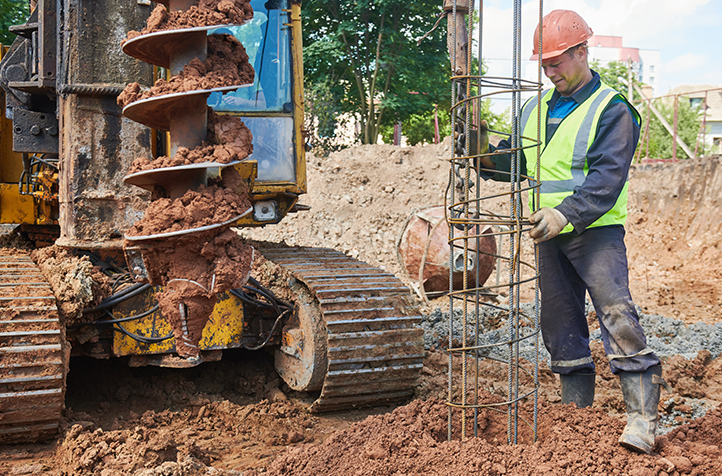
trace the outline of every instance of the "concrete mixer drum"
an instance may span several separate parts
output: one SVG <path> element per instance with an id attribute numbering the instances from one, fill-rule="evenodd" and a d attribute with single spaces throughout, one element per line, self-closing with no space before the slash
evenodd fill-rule
<path id="1" fill-rule="evenodd" d="M 452 255 L 449 243 L 449 228 L 446 220 L 443 206 L 432 206 L 411 212 L 397 242 L 397 256 L 402 269 L 407 275 L 417 293 L 425 300 L 448 292 L 450 288 L 449 277 L 453 275 L 453 290 L 463 289 L 464 272 L 466 275 L 466 290 L 482 286 L 494 270 L 497 247 L 491 227 L 477 226 L 468 230 L 469 236 L 479 235 L 479 239 L 468 239 L 469 247 L 466 251 L 463 247 L 455 244 Z M 456 235 L 461 236 L 462 232 L 457 231 Z"/>

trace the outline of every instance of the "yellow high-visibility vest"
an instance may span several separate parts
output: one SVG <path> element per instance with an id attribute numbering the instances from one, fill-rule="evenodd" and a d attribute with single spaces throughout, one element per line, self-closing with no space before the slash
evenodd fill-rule
<path id="1" fill-rule="evenodd" d="M 595 92 L 566 117 L 562 121 L 550 141 L 546 139 L 546 121 L 540 130 L 542 147 L 540 173 L 540 207 L 555 207 L 574 192 L 575 187 L 581 186 L 586 178 L 589 169 L 586 158 L 588 150 L 595 138 L 602 113 L 612 100 L 618 93 L 603 82 Z M 624 187 L 612 209 L 587 228 L 626 223 L 627 205 L 628 176 Z M 538 96 L 535 96 L 526 103 L 522 111 L 521 124 L 522 135 L 527 138 L 537 137 Z M 528 175 L 536 180 L 536 148 L 525 148 Z M 541 103 L 541 116 L 543 121 L 547 120 L 548 110 L 548 102 L 552 95 L 553 88 L 543 93 Z M 573 226 L 569 223 L 561 232 L 568 233 L 573 231 Z M 530 192 L 530 209 L 535 210 L 532 190 Z M 530 140 L 522 138 L 522 146 L 530 146 Z"/>

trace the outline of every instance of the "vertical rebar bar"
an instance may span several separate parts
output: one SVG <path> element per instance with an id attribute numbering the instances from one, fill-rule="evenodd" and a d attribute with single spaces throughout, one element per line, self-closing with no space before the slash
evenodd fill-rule
<path id="1" fill-rule="evenodd" d="M 452 110 L 450 115 L 451 125 L 452 141 L 451 154 L 452 158 L 451 167 L 449 171 L 449 190 L 451 203 L 455 203 L 455 164 L 453 160 L 456 155 L 456 142 L 455 138 L 456 130 L 456 113 Z M 448 359 L 448 402 L 453 401 L 453 381 L 452 377 L 453 361 L 454 356 L 453 352 L 449 352 Z M 454 319 L 454 302 L 452 298 L 450 302 L 449 325 L 449 332 L 448 341 L 449 349 L 453 349 Z M 446 18 L 451 22 L 453 45 L 457 46 L 456 4 L 456 0 L 453 1 L 451 18 Z M 453 416 L 452 407 L 450 404 L 448 412 L 447 440 L 451 440 L 452 436 L 452 418 Z M 450 50 L 450 58 L 452 75 L 457 72 L 456 55 Z M 451 81 L 451 103 L 453 106 L 456 102 L 456 92 L 457 86 L 456 82 Z M 449 289 L 453 289 L 453 267 L 449 266 Z M 454 227 L 449 226 L 449 242 L 454 244 Z M 451 259 L 453 259 L 453 246 L 451 246 Z"/>

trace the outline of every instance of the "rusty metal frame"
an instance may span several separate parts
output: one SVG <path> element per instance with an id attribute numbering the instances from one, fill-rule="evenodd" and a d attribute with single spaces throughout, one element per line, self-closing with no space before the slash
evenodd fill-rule
<path id="1" fill-rule="evenodd" d="M 677 156 L 677 145 L 680 145 L 685 151 L 689 158 L 698 158 L 700 135 L 702 136 L 703 151 L 706 140 L 706 130 L 707 106 L 708 94 L 711 92 L 722 91 L 722 88 L 706 89 L 665 95 L 634 100 L 632 104 L 639 104 L 644 103 L 646 107 L 644 132 L 643 133 L 637 150 L 635 154 L 634 163 L 641 163 L 649 159 L 649 128 L 652 112 L 659 117 L 659 113 L 653 104 L 654 101 L 667 98 L 673 98 L 673 125 L 671 126 L 665 121 L 662 123 L 673 138 L 673 155 L 672 159 L 655 159 L 658 160 L 668 160 L 675 161 L 679 160 Z M 685 143 L 677 136 L 679 97 L 689 95 L 704 93 L 703 108 L 703 117 L 693 153 Z M 642 158 L 642 147 L 645 147 L 645 159 Z M 642 97 L 641 91 L 635 84 L 635 87 Z"/>
<path id="2" fill-rule="evenodd" d="M 475 4 L 464 0 L 448 0 L 449 44 L 458 49 L 460 29 L 457 24 L 467 15 L 468 31 L 479 32 L 477 55 L 467 46 L 465 64 L 460 64 L 457 55 L 451 53 L 452 69 L 452 129 L 456 134 L 451 154 L 448 191 L 446 199 L 449 240 L 452 256 L 455 249 L 463 249 L 466 256 L 479 235 L 469 231 L 486 224 L 495 230 L 492 236 L 508 236 L 506 252 L 500 248 L 494 257 L 508 269 L 508 280 L 490 285 L 480 282 L 469 283 L 465 275 L 462 290 L 455 289 L 450 275 L 449 339 L 448 344 L 448 439 L 478 436 L 480 410 L 497 411 L 507 414 L 507 443 L 519 443 L 519 422 L 528 425 L 536 441 L 539 379 L 538 356 L 540 330 L 539 326 L 538 253 L 536 245 L 533 256 L 524 257 L 522 253 L 522 235 L 530 226 L 522 205 L 529 192 L 538 208 L 539 200 L 539 157 L 541 153 L 540 126 L 535 137 L 524 137 L 520 129 L 521 93 L 535 93 L 541 101 L 541 59 L 537 81 L 521 79 L 521 0 L 514 0 L 513 33 L 514 52 L 512 77 L 506 78 L 471 74 L 469 65 L 482 63 L 483 0 L 479 2 L 478 25 L 473 24 Z M 495 95 L 506 95 L 512 98 L 512 132 L 508 136 L 511 147 L 484 154 L 472 149 L 474 134 L 478 145 L 482 142 L 479 113 L 481 102 Z M 481 169 L 480 157 L 510 153 L 512 160 L 509 191 L 502 194 L 485 194 L 481 172 L 495 172 Z M 490 359 L 506 367 L 508 379 L 507 393 L 503 402 L 497 403 L 482 400 L 479 363 L 483 359 Z M 484 309 L 496 310 L 506 317 L 507 338 L 484 345 L 482 336 L 493 330 L 483 328 L 481 315 Z M 484 202 L 504 196 L 510 201 L 508 216 L 485 212 Z M 536 180 L 520 173 L 522 154 L 537 154 Z M 520 289 L 523 284 L 532 286 L 535 294 L 531 312 L 521 310 Z M 505 305 L 482 300 L 491 290 L 507 289 L 509 302 Z M 524 363 L 520 355 L 520 343 L 530 341 L 535 351 L 533 361 Z M 533 414 L 527 419 L 520 414 L 520 402 L 533 400 Z M 460 418 L 461 435 L 453 435 L 454 418 Z M 521 383 L 524 375 L 533 382 L 526 386 Z M 539 20 L 541 24 L 543 4 L 539 0 Z M 461 372 L 456 371 L 454 363 L 460 361 Z M 460 317 L 454 317 L 459 306 L 462 312 Z M 454 334 L 460 330 L 462 335 L 459 339 Z"/>

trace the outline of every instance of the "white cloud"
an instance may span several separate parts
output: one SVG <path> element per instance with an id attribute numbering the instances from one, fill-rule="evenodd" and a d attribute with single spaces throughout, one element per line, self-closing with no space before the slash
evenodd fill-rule
<path id="1" fill-rule="evenodd" d="M 670 61 L 663 62 L 664 71 L 672 72 L 675 70 L 688 70 L 695 69 L 705 66 L 708 60 L 707 55 L 698 53 L 689 53 L 682 55 L 675 58 Z"/>

